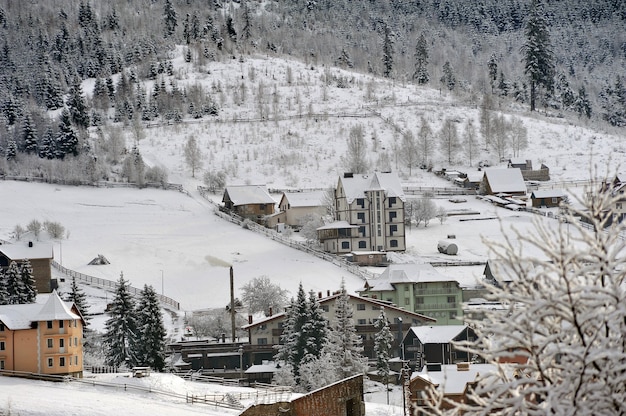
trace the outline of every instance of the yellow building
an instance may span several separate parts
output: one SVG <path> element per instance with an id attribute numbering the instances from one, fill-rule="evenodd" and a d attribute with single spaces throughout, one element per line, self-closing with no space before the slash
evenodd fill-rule
<path id="1" fill-rule="evenodd" d="M 83 329 L 83 320 L 75 306 L 66 304 L 54 290 L 51 294 L 39 295 L 36 303 L 13 305 L 0 305 L 0 370 L 6 370 L 55 375 L 69 375 L 82 378 L 83 366 L 83 351 L 82 347 Z"/>

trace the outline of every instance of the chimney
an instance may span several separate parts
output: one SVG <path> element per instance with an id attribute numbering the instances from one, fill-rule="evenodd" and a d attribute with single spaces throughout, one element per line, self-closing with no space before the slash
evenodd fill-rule
<path id="1" fill-rule="evenodd" d="M 320 292 L 322 291 L 318 292 L 318 298 L 321 299 L 322 297 L 322 292 Z"/>
<path id="2" fill-rule="evenodd" d="M 272 317 L 273 315 L 273 309 L 271 306 L 269 309 L 269 317 Z"/>
<path id="3" fill-rule="evenodd" d="M 253 319 L 252 315 L 248 315 L 248 324 L 252 324 L 253 323 Z"/>
<path id="4" fill-rule="evenodd" d="M 327 295 L 329 298 L 330 294 L 330 290 L 327 290 Z"/>
<path id="5" fill-rule="evenodd" d="M 32 248 L 33 246 L 33 242 L 31 241 L 28 242 L 28 247 Z"/>

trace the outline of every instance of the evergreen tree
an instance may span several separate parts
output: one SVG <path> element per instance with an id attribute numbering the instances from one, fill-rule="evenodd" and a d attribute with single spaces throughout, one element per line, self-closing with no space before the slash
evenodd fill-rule
<path id="1" fill-rule="evenodd" d="M 489 79 L 491 87 L 491 92 L 493 93 L 494 88 L 496 80 L 497 80 L 498 68 L 497 58 L 495 53 L 492 53 L 489 60 L 488 65 Z"/>
<path id="2" fill-rule="evenodd" d="M 33 122 L 30 113 L 26 112 L 22 120 L 22 129 L 21 136 L 24 148 L 24 151 L 28 154 L 37 154 L 38 148 L 35 130 L 33 126 Z"/>
<path id="3" fill-rule="evenodd" d="M 36 302 L 37 292 L 35 279 L 33 274 L 33 270 L 29 259 L 25 259 L 20 265 L 20 276 L 21 282 L 20 287 L 21 291 L 19 294 L 19 304 L 30 303 Z"/>
<path id="4" fill-rule="evenodd" d="M 77 126 L 85 129 L 89 127 L 89 117 L 87 107 L 84 100 L 83 95 L 82 87 L 79 80 L 75 80 L 74 85 L 70 88 L 69 95 L 67 102 L 67 106 L 71 117 L 71 121 Z"/>
<path id="5" fill-rule="evenodd" d="M 382 58 L 383 64 L 383 76 L 389 79 L 392 75 L 394 62 L 393 53 L 394 55 L 394 35 L 390 27 L 387 23 L 383 23 L 383 54 Z"/>
<path id="6" fill-rule="evenodd" d="M 128 281 L 125 280 L 122 273 L 119 278 L 114 299 L 109 314 L 110 318 L 106 321 L 105 328 L 106 361 L 108 365 L 118 366 L 125 363 L 130 367 L 134 366 L 138 364 L 137 350 L 137 343 L 139 334 L 138 330 L 136 313 L 134 305 L 134 301 L 129 291 Z"/>
<path id="7" fill-rule="evenodd" d="M 21 299 L 21 294 L 24 292 L 23 287 L 23 283 L 21 277 L 20 269 L 15 261 L 11 261 L 8 268 L 4 271 L 4 280 L 6 285 L 7 295 L 7 304 L 19 304 Z"/>
<path id="8" fill-rule="evenodd" d="M 381 311 L 377 319 L 374 324 L 375 328 L 378 329 L 374 341 L 374 349 L 376 357 L 376 365 L 377 373 L 386 384 L 388 384 L 390 371 L 389 363 L 392 344 L 394 337 L 390 330 L 388 321 L 383 307 L 381 307 Z M 388 395 L 386 400 L 389 400 Z"/>
<path id="9" fill-rule="evenodd" d="M 75 278 L 73 276 L 71 286 L 71 290 L 69 294 L 67 294 L 66 301 L 73 302 L 74 304 L 81 314 L 85 323 L 85 328 L 87 327 L 91 318 L 86 315 L 88 311 L 90 306 L 87 302 L 86 295 L 79 287 L 77 283 Z"/>
<path id="10" fill-rule="evenodd" d="M 48 127 L 45 132 L 43 136 L 41 144 L 39 148 L 39 158 L 54 159 L 56 156 L 56 143 L 54 139 L 54 134 L 51 127 Z"/>
<path id="11" fill-rule="evenodd" d="M 544 87 L 547 92 L 551 93 L 553 88 L 554 68 L 554 56 L 552 50 L 548 28 L 548 23 L 545 18 L 542 5 L 540 0 L 532 0 L 532 3 L 528 20 L 525 29 L 526 43 L 522 46 L 521 51 L 523 55 L 524 68 L 524 72 L 528 77 L 530 84 L 530 110 L 534 112 L 536 108 L 537 88 Z"/>
<path id="12" fill-rule="evenodd" d="M 332 358 L 339 373 L 340 379 L 342 379 L 356 374 L 365 373 L 367 369 L 367 358 L 362 355 L 363 350 L 362 339 L 357 335 L 353 317 L 353 309 L 349 302 L 350 298 L 345 288 L 345 281 L 342 279 L 339 295 L 335 303 L 334 314 L 334 319 L 331 324 L 328 339 L 328 344 L 333 350 Z"/>
<path id="13" fill-rule="evenodd" d="M 237 39 L 237 34 L 234 26 L 234 22 L 232 16 L 227 16 L 226 21 L 226 31 L 230 40 L 236 43 Z"/>
<path id="14" fill-rule="evenodd" d="M 454 73 L 453 69 L 449 61 L 446 61 L 444 65 L 442 70 L 443 74 L 440 81 L 444 87 L 451 91 L 454 90 L 456 83 L 456 77 Z"/>
<path id="15" fill-rule="evenodd" d="M 4 271 L 0 268 L 0 305 L 4 305 L 9 304 L 9 297 L 8 284 L 6 280 L 6 275 Z"/>
<path id="16" fill-rule="evenodd" d="M 17 155 L 17 144 L 15 140 L 9 139 L 7 142 L 7 146 L 5 150 L 5 157 L 7 161 L 15 160 L 15 159 Z"/>
<path id="17" fill-rule="evenodd" d="M 142 365 L 149 366 L 155 370 L 162 371 L 165 365 L 165 350 L 166 346 L 165 341 L 167 334 L 163 323 L 163 319 L 161 310 L 156 292 L 152 286 L 145 285 L 140 297 L 136 312 L 139 337 L 137 345 L 137 356 L 138 362 Z"/>
<path id="18" fill-rule="evenodd" d="M 588 118 L 592 117 L 591 116 L 592 112 L 591 104 L 587 96 L 586 91 L 584 86 L 581 86 L 578 92 L 578 96 L 576 98 L 574 105 L 576 111 L 580 116 L 584 115 Z"/>
<path id="19" fill-rule="evenodd" d="M 166 0 L 164 7 L 164 12 L 165 36 L 166 38 L 171 37 L 175 32 L 177 24 L 178 26 L 177 19 L 177 15 L 175 10 L 172 4 L 171 0 Z"/>
<path id="20" fill-rule="evenodd" d="M 413 79 L 417 81 L 419 85 L 423 85 L 429 83 L 429 75 L 427 67 L 429 62 L 429 57 L 428 46 L 424 34 L 422 33 L 419 38 L 416 45 L 415 58 L 415 70 L 413 75 Z"/>
<path id="21" fill-rule="evenodd" d="M 56 143 L 55 156 L 60 159 L 63 159 L 66 155 L 70 154 L 74 156 L 78 156 L 78 138 L 71 124 L 70 115 L 69 110 L 64 109 L 60 116 L 59 127 L 59 131 L 56 138 Z"/>

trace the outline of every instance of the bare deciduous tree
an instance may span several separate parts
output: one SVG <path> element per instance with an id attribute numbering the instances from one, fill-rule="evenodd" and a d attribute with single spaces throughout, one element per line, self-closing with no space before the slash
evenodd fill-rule
<path id="1" fill-rule="evenodd" d="M 272 283 L 268 276 L 261 276 L 255 278 L 251 281 L 241 287 L 242 295 L 242 300 L 248 309 L 249 313 L 263 312 L 266 316 L 270 316 L 270 311 L 278 312 L 288 304 L 288 290 L 280 288 L 280 285 Z"/>
<path id="2" fill-rule="evenodd" d="M 184 149 L 184 154 L 185 160 L 188 165 L 192 171 L 192 178 L 195 178 L 195 170 L 201 168 L 202 164 L 202 153 L 196 140 L 194 136 L 190 136 L 187 140 Z"/>
<path id="3" fill-rule="evenodd" d="M 369 163 L 367 157 L 367 144 L 364 137 L 364 130 L 362 124 L 358 124 L 351 128 L 347 142 L 347 150 L 345 156 L 341 158 L 348 172 L 357 173 L 366 173 L 369 168 Z"/>
<path id="4" fill-rule="evenodd" d="M 442 128 L 439 133 L 440 141 L 441 139 L 440 146 L 441 150 L 447 157 L 448 161 L 451 165 L 454 153 L 458 150 L 459 145 L 458 132 L 454 121 L 448 118 L 444 120 Z"/>

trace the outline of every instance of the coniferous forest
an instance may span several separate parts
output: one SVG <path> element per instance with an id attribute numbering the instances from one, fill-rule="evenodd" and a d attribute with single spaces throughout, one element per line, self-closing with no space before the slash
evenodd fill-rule
<path id="1" fill-rule="evenodd" d="M 112 121 L 130 125 L 154 120 L 176 122 L 185 117 L 201 118 L 219 114 L 220 108 L 211 91 L 204 91 L 202 86 L 180 88 L 165 82 L 163 76 L 173 72 L 171 60 L 175 45 L 183 45 L 189 60 L 200 68 L 207 62 L 238 59 L 254 54 L 285 56 L 299 59 L 312 66 L 337 66 L 402 82 L 428 85 L 464 96 L 496 95 L 504 102 L 591 119 L 619 127 L 626 125 L 626 89 L 623 78 L 626 55 L 626 2 L 615 0 L 553 0 L 478 0 L 372 1 L 322 0 L 273 1 L 163 0 L 16 2 L 4 0 L 0 2 L 0 137 L 1 173 L 6 173 L 8 161 L 23 153 L 21 163 L 52 167 L 69 160 L 86 180 L 106 179 L 105 164 L 119 162 L 110 149 L 120 145 L 113 138 L 97 150 L 86 140 L 88 128 Z M 527 56 L 533 45 L 527 43 L 534 27 L 528 23 L 533 16 L 540 18 L 537 34 L 549 65 L 533 67 Z M 135 149 L 131 150 L 123 173 L 129 181 L 135 179 L 142 155 Z M 156 169 L 142 173 L 148 181 L 164 181 L 166 173 Z M 86 94 L 80 82 L 93 78 L 93 90 Z M 155 80 L 154 88 L 146 92 L 143 80 Z"/>

